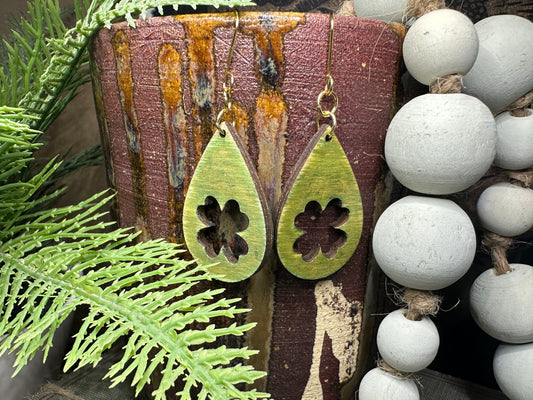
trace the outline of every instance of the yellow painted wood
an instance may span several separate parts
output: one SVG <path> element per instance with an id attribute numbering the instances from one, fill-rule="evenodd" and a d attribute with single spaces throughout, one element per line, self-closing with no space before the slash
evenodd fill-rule
<path id="1" fill-rule="evenodd" d="M 267 208 L 263 191 L 260 186 L 255 169 L 233 125 L 223 122 L 209 142 L 197 166 L 188 189 L 183 212 L 183 228 L 186 244 L 193 257 L 202 265 L 216 264 L 211 267 L 210 271 L 221 276 L 220 280 L 231 282 L 241 281 L 251 276 L 260 266 L 271 243 L 272 229 L 271 215 Z M 229 244 L 234 238 L 239 235 L 240 251 L 234 252 Z M 218 253 L 205 244 L 216 242 L 222 245 Z M 212 204 L 216 201 L 220 205 L 220 212 Z M 243 242 L 247 248 L 243 250 Z"/>
<path id="2" fill-rule="evenodd" d="M 328 125 L 323 125 L 314 136 L 293 172 L 292 178 L 287 186 L 288 190 L 282 199 L 280 211 L 278 215 L 277 238 L 277 251 L 283 265 L 294 275 L 303 279 L 318 279 L 323 278 L 339 270 L 349 259 L 353 254 L 358 245 L 361 234 L 363 222 L 363 210 L 358 185 L 349 162 L 340 144 Z M 320 248 L 317 253 L 310 261 L 305 261 L 303 255 L 296 252 L 294 248 L 295 241 L 306 233 L 296 227 L 295 218 L 306 210 L 306 206 L 313 201 L 318 203 L 323 211 L 333 199 L 340 199 L 342 207 L 347 208 L 349 212 L 349 217 L 345 222 L 335 227 L 344 231 L 347 237 L 345 242 L 339 247 L 334 255 L 325 255 Z"/>

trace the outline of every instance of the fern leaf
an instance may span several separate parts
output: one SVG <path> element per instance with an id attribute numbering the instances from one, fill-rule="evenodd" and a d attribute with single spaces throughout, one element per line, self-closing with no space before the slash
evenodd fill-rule
<path id="1" fill-rule="evenodd" d="M 222 336 L 243 334 L 254 325 L 219 327 L 209 325 L 203 330 L 191 328 L 197 322 L 208 324 L 214 317 L 223 316 L 230 318 L 247 311 L 233 306 L 237 300 L 219 298 L 222 290 L 208 290 L 192 295 L 186 295 L 197 283 L 212 279 L 208 267 L 196 266 L 179 258 L 183 251 L 179 246 L 160 240 L 143 243 L 134 243 L 135 236 L 123 229 L 106 232 L 109 223 L 102 222 L 100 208 L 111 199 L 104 191 L 77 205 L 57 209 L 35 210 L 35 206 L 43 199 L 31 200 L 36 192 L 52 175 L 58 164 L 54 159 L 28 181 L 9 181 L 17 175 L 8 175 L 0 184 L 0 282 L 0 352 L 16 352 L 15 369 L 16 373 L 42 348 L 47 355 L 56 329 L 78 306 L 87 305 L 89 312 L 75 338 L 74 344 L 66 359 L 65 368 L 99 363 L 103 352 L 124 336 L 128 338 L 123 357 L 107 374 L 115 384 L 131 377 L 138 392 L 149 381 L 151 373 L 158 368 L 164 370 L 161 383 L 155 393 L 156 399 L 163 399 L 166 391 L 180 378 L 185 382 L 184 393 L 196 386 L 211 399 L 263 398 L 268 395 L 251 391 L 240 391 L 236 385 L 243 382 L 251 382 L 264 373 L 236 366 L 234 360 L 249 358 L 255 351 L 221 347 L 215 351 L 198 354 L 202 346 Z M 33 140 L 37 133 L 23 122 L 29 117 L 19 109 L 2 107 L 0 111 L 0 157 L 5 156 L 18 166 L 20 160 L 8 156 L 25 153 L 24 162 L 29 162 L 31 152 L 38 147 Z M 180 295 L 179 301 L 171 302 L 175 295 Z M 170 285 L 177 288 L 171 292 L 166 290 Z"/>
<path id="2" fill-rule="evenodd" d="M 193 388 L 199 392 L 199 398 L 222 399 L 264 399 L 268 394 L 238 390 L 239 383 L 251 383 L 265 374 L 236 363 L 250 357 L 255 351 L 222 347 L 210 350 L 201 349 L 204 345 L 226 335 L 242 335 L 254 325 L 216 327 L 209 322 L 220 315 L 231 319 L 247 310 L 234 307 L 236 299 L 220 299 L 221 290 L 208 290 L 192 295 L 187 294 L 197 283 L 213 279 L 208 267 L 196 266 L 179 258 L 183 250 L 178 246 L 160 240 L 135 244 L 136 236 L 123 228 L 108 232 L 109 223 L 102 222 L 100 208 L 110 200 L 106 193 L 98 194 L 78 205 L 56 209 L 41 209 L 61 191 L 43 195 L 43 188 L 50 184 L 61 165 L 56 159 L 51 160 L 39 171 L 30 176 L 26 174 L 33 152 L 39 147 L 38 138 L 75 95 L 78 87 L 88 80 L 87 45 L 92 35 L 101 27 L 121 16 L 134 25 L 133 16 L 149 8 L 165 5 L 169 0 L 75 0 L 76 26 L 69 29 L 62 22 L 58 2 L 54 0 L 36 0 L 28 6 L 30 18 L 21 22 L 21 28 L 5 46 L 8 56 L 4 66 L 0 70 L 0 118 L 0 317 L 0 354 L 7 351 L 16 353 L 16 373 L 41 349 L 47 354 L 56 329 L 80 305 L 88 306 L 89 312 L 74 339 L 74 344 L 66 359 L 65 368 L 98 363 L 103 352 L 123 337 L 127 338 L 123 358 L 110 369 L 108 376 L 114 384 L 131 377 L 138 393 L 149 381 L 156 368 L 162 371 L 161 383 L 154 393 L 156 399 L 164 399 L 166 391 L 178 380 L 184 381 L 182 399 L 191 398 Z M 241 5 L 252 4 L 246 0 L 217 1 L 221 5 Z M 205 0 L 183 0 L 178 4 L 210 4 Z M 206 325 L 205 329 L 191 328 L 198 322 Z"/>
<path id="3" fill-rule="evenodd" d="M 50 258 L 48 252 L 31 247 L 32 253 L 22 258 L 15 258 L 4 251 L 4 243 L 0 256 L 2 275 L 0 304 L 5 304 L 0 334 L 7 336 L 0 345 L 0 351 L 17 351 L 16 367 L 20 368 L 41 346 L 48 350 L 52 336 L 59 323 L 78 305 L 87 304 L 91 311 L 77 335 L 72 349 L 67 356 L 66 367 L 95 364 L 100 360 L 102 353 L 121 337 L 129 336 L 124 358 L 110 372 L 109 377 L 115 377 L 114 382 L 119 382 L 132 375 L 136 382 L 147 382 L 147 371 L 152 371 L 159 366 L 164 368 L 158 399 L 162 399 L 161 394 L 174 384 L 179 375 L 184 375 L 190 387 L 200 386 L 208 388 L 212 398 L 221 399 L 234 398 L 230 394 L 238 383 L 252 381 L 254 376 L 239 368 L 230 373 L 223 373 L 230 361 L 238 358 L 246 359 L 256 352 L 245 349 L 230 349 L 222 348 L 210 353 L 203 352 L 200 362 L 192 348 L 212 342 L 219 337 L 229 335 L 241 335 L 254 325 L 249 325 L 218 328 L 211 325 L 204 330 L 192 330 L 189 325 L 194 321 L 207 321 L 218 314 L 232 317 L 243 311 L 229 306 L 233 301 L 222 300 L 212 303 L 207 302 L 212 296 L 211 292 L 200 293 L 195 300 L 196 306 L 192 311 L 170 315 L 159 314 L 142 306 L 143 301 L 126 295 L 120 295 L 120 290 L 127 294 L 128 288 L 107 291 L 95 281 L 70 270 L 56 267 L 58 260 Z M 211 279 L 204 268 L 191 266 L 189 262 L 178 259 L 175 253 L 180 250 L 173 244 L 161 242 L 151 242 L 104 250 L 112 253 L 116 265 L 107 267 L 110 273 L 121 270 L 120 259 L 129 260 L 133 254 L 141 254 L 145 257 L 164 248 L 166 254 L 160 258 L 161 266 L 156 273 L 163 275 L 161 279 L 176 278 L 183 272 L 190 276 L 191 267 L 197 280 Z M 69 264 L 76 264 L 78 258 L 72 250 L 65 252 L 62 248 L 63 244 L 60 240 L 55 246 Z M 147 263 L 138 261 L 129 267 L 129 277 L 143 274 Z M 99 266 L 98 250 L 94 250 L 93 263 L 86 263 L 86 270 L 94 270 Z M 159 351 L 156 364 L 148 361 L 148 354 L 154 350 Z M 133 289 L 137 291 L 143 287 L 142 281 Z M 179 330 L 172 326 L 184 326 L 189 329 Z M 17 307 L 23 307 L 15 315 L 12 311 Z M 245 398 L 260 398 L 255 394 Z M 104 233 L 92 233 L 97 236 Z M 167 307 L 163 303 L 159 308 Z"/>

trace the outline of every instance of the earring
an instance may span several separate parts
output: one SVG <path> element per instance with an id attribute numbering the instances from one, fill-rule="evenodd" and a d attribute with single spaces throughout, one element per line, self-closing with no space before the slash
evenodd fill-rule
<path id="1" fill-rule="evenodd" d="M 231 113 L 231 92 L 234 81 L 233 75 L 229 71 L 239 25 L 239 16 L 236 10 L 235 30 L 228 57 L 224 78 L 224 105 L 217 117 L 216 130 L 206 147 L 192 177 L 184 203 L 183 214 L 183 229 L 186 244 L 192 256 L 203 265 L 211 265 L 210 272 L 217 275 L 217 279 L 228 282 L 236 282 L 248 278 L 259 268 L 272 239 L 272 223 L 257 173 L 244 144 L 236 131 L 233 122 L 226 122 L 224 117 L 226 113 Z"/>
<path id="2" fill-rule="evenodd" d="M 348 159 L 335 134 L 337 123 L 335 113 L 338 107 L 338 98 L 333 89 L 333 79 L 331 73 L 331 59 L 335 16 L 331 15 L 328 50 L 326 84 L 324 89 L 317 98 L 318 115 L 317 120 L 317 131 L 302 154 L 292 173 L 280 202 L 277 227 L 277 249 L 280 260 L 288 271 L 301 279 L 318 279 L 323 278 L 339 270 L 354 253 L 361 235 L 363 219 L 361 199 L 357 182 Z M 333 102 L 333 107 L 329 110 L 324 109 L 323 102 L 328 96 Z M 321 124 L 321 119 L 329 119 L 331 124 Z"/>

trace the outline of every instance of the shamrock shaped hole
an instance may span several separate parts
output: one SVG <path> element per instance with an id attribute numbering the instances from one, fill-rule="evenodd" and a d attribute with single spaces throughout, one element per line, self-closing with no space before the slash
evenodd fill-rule
<path id="1" fill-rule="evenodd" d="M 293 245 L 294 252 L 302 255 L 302 259 L 306 262 L 310 262 L 314 260 L 321 250 L 326 258 L 330 259 L 335 257 L 339 248 L 343 246 L 347 240 L 347 236 L 346 232 L 339 228 L 349 220 L 349 209 L 342 206 L 342 200 L 335 198 L 328 203 L 324 210 L 318 202 L 313 200 L 307 203 L 303 212 L 298 214 L 295 218 L 294 223 L 296 228 L 304 233 L 296 239 Z"/>
<path id="2" fill-rule="evenodd" d="M 197 236 L 197 240 L 204 248 L 207 255 L 211 258 L 217 257 L 222 251 L 227 261 L 233 264 L 237 263 L 240 256 L 248 254 L 248 243 L 238 233 L 247 229 L 249 224 L 249 219 L 247 215 L 241 212 L 238 202 L 232 199 L 227 201 L 222 210 L 217 199 L 212 196 L 205 197 L 204 205 L 197 206 L 197 217 L 206 227 L 199 230 Z"/>

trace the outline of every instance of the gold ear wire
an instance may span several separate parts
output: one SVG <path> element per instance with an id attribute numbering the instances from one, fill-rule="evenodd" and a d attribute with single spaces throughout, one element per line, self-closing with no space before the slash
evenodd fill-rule
<path id="1" fill-rule="evenodd" d="M 330 27 L 329 36 L 328 47 L 327 68 L 327 75 L 328 81 L 330 77 L 331 79 L 331 69 L 332 47 L 333 43 L 334 27 L 334 14 L 330 12 Z M 326 87 L 326 91 L 328 87 L 327 84 L 330 82 L 327 82 Z"/>
<path id="2" fill-rule="evenodd" d="M 231 98 L 231 94 L 232 88 L 234 82 L 234 78 L 230 71 L 231 63 L 236 42 L 237 35 L 240 24 L 239 14 L 237 9 L 235 9 L 235 21 L 234 32 L 226 64 L 226 68 L 224 74 L 223 90 L 224 102 L 224 106 L 220 111 L 217 116 L 216 122 L 216 126 L 219 127 L 223 117 L 226 112 L 230 112 L 232 104 Z M 219 132 L 223 132 L 223 130 L 219 128 Z"/>
<path id="3" fill-rule="evenodd" d="M 320 120 L 323 118 L 327 118 L 331 119 L 331 134 L 333 134 L 337 124 L 335 113 L 338 107 L 338 95 L 334 92 L 333 87 L 334 80 L 331 74 L 331 68 L 332 50 L 334 34 L 334 14 L 330 13 L 330 27 L 328 45 L 326 79 L 326 83 L 323 91 L 320 92 L 317 99 L 317 105 L 318 113 L 316 121 L 317 123 L 317 130 L 320 126 Z M 325 96 L 333 98 L 333 107 L 329 110 L 325 110 L 322 105 L 322 102 Z"/>

